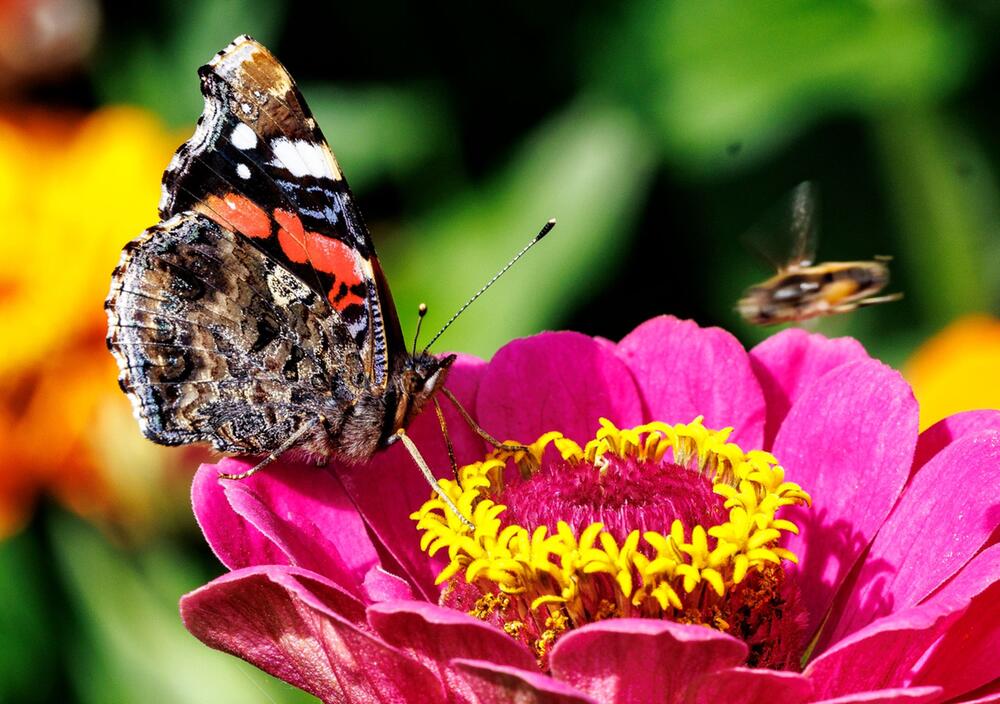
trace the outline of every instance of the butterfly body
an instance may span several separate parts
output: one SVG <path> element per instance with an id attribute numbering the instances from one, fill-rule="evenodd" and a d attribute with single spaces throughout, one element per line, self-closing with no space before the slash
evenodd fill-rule
<path id="1" fill-rule="evenodd" d="M 258 455 L 286 449 L 292 437 L 295 450 L 319 457 L 362 462 L 393 441 L 442 383 L 453 358 L 406 352 L 396 311 L 370 237 L 339 167 L 288 72 L 262 45 L 241 36 L 200 70 L 205 108 L 194 134 L 177 152 L 164 174 L 159 223 L 125 246 L 106 304 L 109 322 L 108 344 L 120 366 L 119 383 L 130 398 L 144 435 L 160 444 L 208 443 L 224 453 Z"/>

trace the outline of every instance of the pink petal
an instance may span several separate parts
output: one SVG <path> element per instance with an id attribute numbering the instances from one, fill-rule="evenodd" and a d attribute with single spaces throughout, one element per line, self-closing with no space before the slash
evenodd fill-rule
<path id="1" fill-rule="evenodd" d="M 1000 579 L 1000 544 L 995 544 L 984 549 L 964 566 L 956 575 L 923 603 L 927 605 L 946 604 L 955 599 L 970 599 L 978 595 Z"/>
<path id="2" fill-rule="evenodd" d="M 431 496 L 431 489 L 403 445 L 399 442 L 380 452 L 367 464 L 355 467 L 339 467 L 338 472 L 347 492 L 354 500 L 365 519 L 398 566 L 387 565 L 392 571 L 408 578 L 425 598 L 437 602 L 438 589 L 433 582 L 444 565 L 444 557 L 430 558 L 419 549 L 419 533 L 409 516 Z M 429 404 L 411 424 L 408 432 L 437 478 L 453 477 L 445 444 L 433 404 Z M 443 395 L 438 399 L 445 414 L 448 431 L 460 466 L 482 458 L 484 451 L 482 443 Z M 474 407 L 480 377 L 486 364 L 475 357 L 460 355 L 449 372 L 446 385 L 470 412 Z"/>
<path id="3" fill-rule="evenodd" d="M 703 414 L 705 426 L 712 428 L 734 427 L 732 439 L 746 450 L 762 448 L 766 410 L 764 397 L 745 350 L 736 338 L 720 328 L 702 328 L 692 321 L 683 321 L 671 316 L 661 316 L 644 322 L 620 341 L 618 351 L 636 379 L 646 405 L 648 419 L 674 423 L 686 423 Z"/>
<path id="4" fill-rule="evenodd" d="M 411 585 L 406 581 L 388 572 L 378 564 L 369 570 L 365 577 L 363 585 L 363 592 L 366 597 L 366 601 L 370 603 L 394 600 L 411 600 L 415 598 Z"/>
<path id="5" fill-rule="evenodd" d="M 219 465 L 202 464 L 192 481 L 192 503 L 195 516 L 209 545 L 222 564 L 231 570 L 262 564 L 286 565 L 291 563 L 290 558 L 267 536 L 260 532 L 258 528 L 233 511 L 224 489 L 224 480 L 219 479 L 219 472 L 241 472 L 253 465 L 249 461 L 224 459 Z"/>
<path id="6" fill-rule="evenodd" d="M 908 704 L 921 704 L 925 702 L 934 702 L 941 701 L 941 687 L 907 687 L 858 693 L 843 696 L 830 699 L 818 700 L 815 704 L 877 704 L 899 702 L 904 702 Z"/>
<path id="7" fill-rule="evenodd" d="M 605 704 L 616 702 L 682 702 L 689 685 L 704 675 L 741 664 L 746 659 L 747 647 L 743 642 L 720 632 L 700 626 L 684 625 L 666 621 L 635 619 L 611 619 L 585 626 L 565 634 L 551 651 L 550 662 L 552 675 Z"/>
<path id="8" fill-rule="evenodd" d="M 900 610 L 876 621 L 838 642 L 808 665 L 804 674 L 813 681 L 817 695 L 833 697 L 860 691 L 865 692 L 911 684 L 916 676 L 922 683 L 948 686 L 950 677 L 935 681 L 928 681 L 939 662 L 954 665 L 946 659 L 955 655 L 953 650 L 942 652 L 937 645 L 967 614 L 983 618 L 982 607 L 995 608 L 993 586 L 1000 567 L 1000 546 L 994 546 L 977 556 L 950 582 L 924 604 Z M 998 624 L 994 617 L 990 624 Z"/>
<path id="9" fill-rule="evenodd" d="M 918 470 L 947 445 L 965 436 L 985 430 L 995 430 L 1000 431 L 1000 410 L 977 410 L 957 413 L 941 420 L 920 434 L 917 445 L 912 473 Z"/>
<path id="10" fill-rule="evenodd" d="M 500 665 L 484 660 L 454 659 L 449 663 L 462 679 L 474 697 L 477 704 L 508 704 L 512 702 L 519 704 L 597 704 L 597 701 L 585 695 L 564 683 L 535 671 L 519 669 Z"/>
<path id="11" fill-rule="evenodd" d="M 482 378 L 476 407 L 481 425 L 499 439 L 532 443 L 545 432 L 557 430 L 582 443 L 592 438 L 599 427 L 599 417 L 607 417 L 622 428 L 643 422 L 642 404 L 632 376 L 610 347 L 591 338 L 574 332 L 548 332 L 510 342 L 496 353 Z"/>
<path id="12" fill-rule="evenodd" d="M 368 622 L 388 644 L 406 652 L 410 652 L 431 671 L 437 670 L 445 682 L 453 678 L 447 677 L 448 662 L 456 657 L 477 660 L 488 660 L 493 663 L 523 669 L 537 668 L 535 659 L 526 647 L 500 630 L 462 612 L 428 603 L 415 601 L 394 601 L 372 605 L 368 610 Z"/>
<path id="13" fill-rule="evenodd" d="M 1000 674 L 1000 581 L 973 600 L 967 611 L 948 630 L 942 639 L 936 644 L 929 660 L 923 664 L 913 681 L 918 684 L 938 684 L 943 687 L 946 699 L 972 691 L 981 686 L 998 680 Z"/>
<path id="14" fill-rule="evenodd" d="M 995 704 L 1000 702 L 1000 679 L 986 686 L 964 695 L 960 699 L 955 700 L 955 704 Z"/>
<path id="15" fill-rule="evenodd" d="M 813 682 L 817 696 L 835 697 L 858 692 L 866 692 L 902 686 L 910 680 L 913 666 L 941 634 L 957 620 L 954 608 L 913 607 L 883 618 L 833 646 L 810 664 L 804 672 Z"/>
<path id="16" fill-rule="evenodd" d="M 810 629 L 816 628 L 823 619 L 837 589 L 887 517 L 907 479 L 917 438 L 918 410 L 910 388 L 897 372 L 873 359 L 841 365 L 816 380 L 801 394 L 784 421 L 775 440 L 774 453 L 786 470 L 787 479 L 800 485 L 813 498 L 813 506 L 787 509 L 783 516 L 798 524 L 802 534 L 790 536 L 787 545 L 801 560 L 794 570 L 810 620 Z"/>
<path id="17" fill-rule="evenodd" d="M 934 646 L 929 655 L 919 664 L 914 679 L 915 684 L 933 684 L 943 686 L 947 697 L 958 696 L 1000 679 L 1000 616 L 1000 545 L 994 545 L 977 555 L 958 575 L 927 602 L 930 607 L 956 598 L 969 597 L 971 602 L 958 620 Z"/>
<path id="18" fill-rule="evenodd" d="M 808 679 L 797 673 L 739 667 L 705 675 L 691 687 L 685 700 L 686 704 L 716 704 L 720 702 L 737 702 L 743 704 L 796 704 L 812 700 L 812 684 Z"/>
<path id="19" fill-rule="evenodd" d="M 428 670 L 372 635 L 357 617 L 362 605 L 321 577 L 296 568 L 249 568 L 231 573 L 181 598 L 181 615 L 187 629 L 207 645 L 242 658 L 269 673 L 311 693 L 326 702 L 425 702 L 446 701 L 440 682 Z"/>
<path id="20" fill-rule="evenodd" d="M 377 562 L 378 556 L 359 513 L 337 479 L 329 470 L 298 462 L 282 460 L 244 480 L 224 480 L 217 476 L 220 471 L 232 473 L 242 471 L 246 462 L 224 458 L 217 466 L 203 465 L 192 486 L 195 513 L 210 545 L 226 566 L 233 569 L 259 564 L 288 564 L 300 566 L 328 577 L 357 592 L 366 572 Z"/>
<path id="21" fill-rule="evenodd" d="M 1000 476 L 1000 432 L 986 431 L 954 441 L 939 453 L 916 475 L 876 537 L 850 595 L 832 631 L 834 641 L 889 612 L 916 604 L 956 573 L 987 541 L 998 524 L 997 501 L 994 492 L 981 490 L 993 485 Z"/>
<path id="22" fill-rule="evenodd" d="M 618 343 L 608 338 L 600 336 L 594 336 L 593 339 L 599 344 L 606 347 L 611 351 L 616 352 Z"/>
<path id="23" fill-rule="evenodd" d="M 864 348 L 854 338 L 839 338 L 831 339 L 819 334 L 811 334 L 797 328 L 782 331 L 763 341 L 749 352 L 751 365 L 759 381 L 767 403 L 767 417 L 764 446 L 771 447 L 780 426 L 792 405 L 810 384 L 832 369 L 849 362 L 864 360 L 870 358 Z"/>

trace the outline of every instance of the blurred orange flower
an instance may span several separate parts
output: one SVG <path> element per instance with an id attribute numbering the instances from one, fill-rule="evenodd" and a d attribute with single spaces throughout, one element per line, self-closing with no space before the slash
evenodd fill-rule
<path id="1" fill-rule="evenodd" d="M 107 108 L 85 116 L 28 110 L 0 115 L 0 221 L 5 224 L 0 251 L 0 537 L 16 529 L 29 514 L 36 494 L 46 489 L 83 515 L 128 521 L 153 510 L 152 502 L 162 501 L 170 465 L 176 465 L 179 455 L 145 442 L 139 435 L 126 398 L 117 388 L 115 365 L 103 342 L 106 324 L 103 303 L 122 245 L 156 220 L 160 175 L 178 141 L 151 114 L 132 108 Z"/>
<path id="2" fill-rule="evenodd" d="M 1000 320 L 984 315 L 973 315 L 960 318 L 935 335 L 918 348 L 904 368 L 904 374 L 910 382 L 920 406 L 920 421 L 922 429 L 958 411 L 989 408 L 1000 409 Z"/>

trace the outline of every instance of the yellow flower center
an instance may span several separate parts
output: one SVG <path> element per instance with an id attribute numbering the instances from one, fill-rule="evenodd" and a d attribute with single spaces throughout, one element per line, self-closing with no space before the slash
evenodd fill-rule
<path id="1" fill-rule="evenodd" d="M 750 665 L 782 666 L 795 660 L 793 638 L 772 622 L 791 606 L 783 578 L 782 561 L 797 561 L 791 552 L 778 546 L 784 532 L 798 533 L 795 524 L 775 515 L 781 507 L 811 502 L 799 485 L 785 481 L 783 469 L 772 454 L 757 450 L 745 451 L 727 440 L 732 429 L 714 430 L 703 427 L 701 416 L 689 424 L 651 423 L 623 430 L 602 417 L 598 433 L 583 447 L 558 432 L 545 433 L 524 452 L 494 452 L 481 461 L 460 468 L 456 481 L 442 480 L 441 486 L 465 516 L 471 517 L 472 530 L 435 495 L 411 516 L 422 533 L 421 548 L 432 556 L 446 549 L 449 561 L 436 580 L 447 584 L 441 601 L 495 624 L 533 648 L 543 669 L 551 646 L 564 631 L 610 617 L 658 618 L 713 627 L 746 640 L 751 647 Z M 554 505 L 575 515 L 564 520 L 541 509 L 543 523 L 523 525 L 510 520 L 507 498 L 524 503 L 512 490 L 528 488 L 538 506 Z M 707 506 L 699 515 L 717 520 L 688 524 L 680 517 L 665 517 L 698 489 L 704 484 L 706 501 L 714 495 L 719 506 Z M 653 504 L 649 481 L 660 481 L 664 491 L 682 494 L 665 504 Z M 581 485 L 589 492 L 596 520 L 584 523 L 579 510 Z M 607 529 L 606 525 L 623 517 L 638 524 Z M 547 474 L 556 484 L 532 486 L 532 482 Z M 677 485 L 678 472 L 691 491 Z M 629 490 L 639 481 L 642 492 Z"/>

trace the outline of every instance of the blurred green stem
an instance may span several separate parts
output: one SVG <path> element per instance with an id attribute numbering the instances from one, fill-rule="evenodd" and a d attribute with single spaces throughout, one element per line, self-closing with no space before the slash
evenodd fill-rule
<path id="1" fill-rule="evenodd" d="M 93 527 L 70 515 L 54 513 L 48 523 L 58 572 L 68 594 L 75 621 L 68 644 L 71 676 L 76 686 L 78 700 L 84 704 L 215 704 L 221 702 L 240 702 L 244 704 L 305 704 L 314 698 L 273 679 L 244 662 L 208 648 L 185 631 L 177 612 L 177 598 L 184 592 L 197 587 L 204 579 L 191 556 L 169 542 L 148 545 L 139 553 L 128 553 L 111 545 Z"/>
<path id="2" fill-rule="evenodd" d="M 905 295 L 912 297 L 931 325 L 940 326 L 962 313 L 985 310 L 988 302 L 982 259 L 986 233 L 992 229 L 986 219 L 991 199 L 989 184 L 992 179 L 984 158 L 974 145 L 931 106 L 905 106 L 876 118 L 874 132 L 889 186 L 886 190 L 903 236 L 898 243 L 900 265 L 906 269 L 911 284 Z"/>

